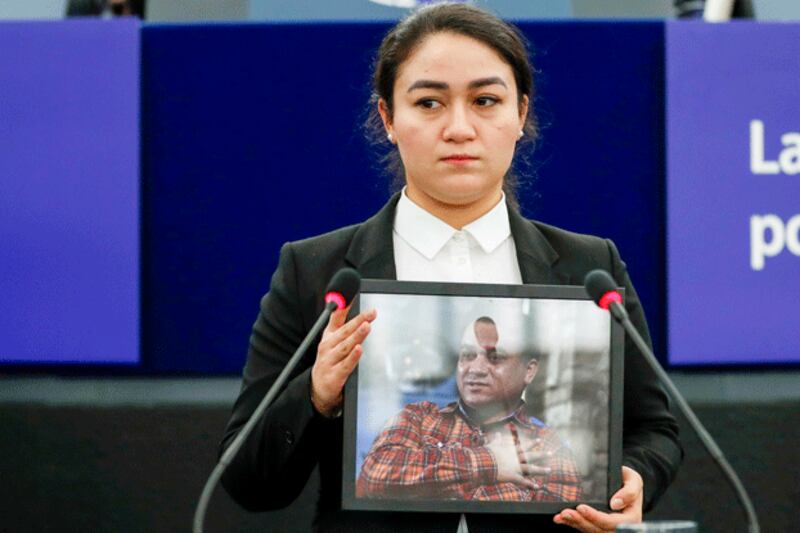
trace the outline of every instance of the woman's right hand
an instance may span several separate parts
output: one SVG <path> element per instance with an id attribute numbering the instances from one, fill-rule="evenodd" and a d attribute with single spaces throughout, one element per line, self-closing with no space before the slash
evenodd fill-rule
<path id="1" fill-rule="evenodd" d="M 311 377 L 311 400 L 314 407 L 321 415 L 329 417 L 334 416 L 341 407 L 344 384 L 358 362 L 363 352 L 362 343 L 371 330 L 371 323 L 377 316 L 375 308 L 361 313 L 345 323 L 349 308 L 333 312 L 318 347 L 316 360 L 312 368 Z"/>

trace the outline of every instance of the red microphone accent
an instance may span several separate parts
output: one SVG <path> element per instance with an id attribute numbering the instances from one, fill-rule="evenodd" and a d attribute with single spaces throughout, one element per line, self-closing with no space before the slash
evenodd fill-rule
<path id="1" fill-rule="evenodd" d="M 344 309 L 346 306 L 346 302 L 344 297 L 341 293 L 332 291 L 325 294 L 325 303 L 334 302 L 337 306 L 337 310 Z"/>
<path id="2" fill-rule="evenodd" d="M 600 299 L 598 303 L 599 307 L 607 311 L 612 302 L 622 303 L 622 298 L 620 294 L 616 291 L 609 291 L 604 294 Z"/>

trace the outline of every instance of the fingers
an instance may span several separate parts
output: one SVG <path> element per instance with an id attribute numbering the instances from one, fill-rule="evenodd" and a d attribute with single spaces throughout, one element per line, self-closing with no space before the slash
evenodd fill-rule
<path id="1" fill-rule="evenodd" d="M 524 459 L 533 462 L 540 462 L 549 460 L 557 451 L 552 444 L 545 444 L 541 438 L 536 438 L 534 440 L 522 443 L 518 448 L 521 460 Z"/>
<path id="2" fill-rule="evenodd" d="M 332 312 L 329 318 L 329 321 L 325 331 L 334 331 L 339 328 L 345 323 L 347 315 L 349 311 L 349 307 L 342 309 L 338 309 Z"/>
<path id="3" fill-rule="evenodd" d="M 537 451 L 535 452 L 518 452 L 518 457 L 521 463 L 534 464 L 540 464 L 549 462 L 553 456 L 553 451 Z"/>
<path id="4" fill-rule="evenodd" d="M 359 344 L 354 347 L 338 365 L 345 379 L 351 374 L 363 355 L 363 347 Z"/>
<path id="5" fill-rule="evenodd" d="M 331 359 L 331 364 L 335 364 L 344 359 L 350 354 L 354 347 L 363 342 L 370 330 L 370 324 L 376 317 L 376 311 L 372 309 L 361 313 L 344 324 L 337 326 L 346 314 L 346 310 L 336 311 L 331 317 L 318 350 L 322 354 Z M 340 317 L 334 317 L 335 313 L 340 313 Z"/>
<path id="6" fill-rule="evenodd" d="M 524 475 L 543 475 L 551 473 L 551 467 L 533 465 L 531 464 L 520 463 L 520 469 Z"/>
<path id="7" fill-rule="evenodd" d="M 616 513 L 610 514 L 599 511 L 588 505 L 582 504 L 577 507 L 577 512 L 582 519 L 590 523 L 601 530 L 609 530 L 613 531 L 619 524 L 632 521 L 623 513 Z"/>
<path id="8" fill-rule="evenodd" d="M 351 334 L 332 347 L 327 356 L 331 365 L 335 365 L 344 361 L 349 361 L 355 349 L 361 349 L 361 343 L 365 340 L 371 329 L 370 322 L 362 322 Z"/>
<path id="9" fill-rule="evenodd" d="M 323 335 L 323 342 L 332 345 L 338 344 L 342 340 L 352 334 L 364 322 L 371 322 L 375 320 L 377 314 L 375 309 L 371 309 L 360 313 L 345 323 L 346 318 L 349 308 L 338 310 L 332 313 L 325 331 Z"/>
<path id="10" fill-rule="evenodd" d="M 622 470 L 623 486 L 611 497 L 610 504 L 610 508 L 614 510 L 621 510 L 634 504 L 643 493 L 643 481 L 640 475 L 635 470 L 623 465 Z"/>
<path id="11" fill-rule="evenodd" d="M 613 532 L 618 524 L 625 521 L 617 518 L 623 516 L 617 513 L 610 515 L 598 511 L 587 505 L 579 505 L 576 510 L 570 509 L 566 509 L 562 511 L 554 517 L 554 522 L 560 524 L 567 525 L 585 533 L 598 533 Z"/>
<path id="12" fill-rule="evenodd" d="M 527 475 L 543 475 L 551 473 L 551 469 L 548 465 L 551 461 L 554 454 L 553 450 L 541 451 L 543 450 L 531 451 L 525 451 L 517 449 L 517 456 L 520 463 L 522 472 Z M 540 442 L 528 447 L 528 450 L 532 447 L 540 445 Z"/>
<path id="13" fill-rule="evenodd" d="M 514 476 L 510 481 L 518 486 L 532 490 L 537 490 L 539 487 L 534 481 L 528 478 L 521 476 Z"/>
<path id="14" fill-rule="evenodd" d="M 554 522 L 561 525 L 565 525 L 586 533 L 600 533 L 602 530 L 596 527 L 587 520 L 578 512 L 572 509 L 566 509 L 554 516 Z"/>

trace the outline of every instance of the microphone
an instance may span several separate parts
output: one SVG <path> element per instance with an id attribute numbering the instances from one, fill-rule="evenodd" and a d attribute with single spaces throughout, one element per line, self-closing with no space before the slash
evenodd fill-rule
<path id="1" fill-rule="evenodd" d="M 327 287 L 324 301 L 329 305 L 332 301 L 338 310 L 346 308 L 359 291 L 361 278 L 358 272 L 351 268 L 342 268 L 332 278 Z"/>
<path id="2" fill-rule="evenodd" d="M 305 352 L 313 341 L 324 327 L 333 311 L 346 308 L 359 292 L 361 279 L 360 274 L 352 268 L 342 268 L 334 275 L 327 286 L 324 298 L 325 306 L 319 317 L 277 378 L 253 413 L 223 454 L 208 479 L 201 494 L 195 513 L 193 523 L 193 533 L 202 533 L 205 513 L 214 489 L 225 470 L 257 423 L 267 408 L 272 402 Z"/>
<path id="3" fill-rule="evenodd" d="M 616 284 L 612 277 L 604 270 L 597 269 L 588 273 L 584 281 L 584 285 L 587 292 L 597 305 L 605 310 L 609 310 L 618 322 L 628 319 L 628 315 L 622 303 L 622 297 L 616 289 Z"/>
<path id="4" fill-rule="evenodd" d="M 652 351 L 631 322 L 627 312 L 622 303 L 622 298 L 617 289 L 616 283 L 609 273 L 600 269 L 588 272 L 583 283 L 587 293 L 599 307 L 609 311 L 616 321 L 620 323 L 639 349 L 659 380 L 665 387 L 709 453 L 723 472 L 734 490 L 748 517 L 748 529 L 750 533 L 759 533 L 760 529 L 757 517 L 751 501 L 739 478 L 712 437 L 702 424 L 657 360 Z"/>

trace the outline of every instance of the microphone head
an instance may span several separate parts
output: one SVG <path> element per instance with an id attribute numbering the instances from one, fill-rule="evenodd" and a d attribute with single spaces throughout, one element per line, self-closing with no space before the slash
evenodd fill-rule
<path id="1" fill-rule="evenodd" d="M 361 278 L 360 274 L 355 270 L 351 268 L 342 268 L 331 279 L 326 289 L 325 299 L 326 303 L 332 301 L 336 302 L 338 308 L 342 309 L 348 306 L 359 291 Z"/>
<path id="2" fill-rule="evenodd" d="M 608 309 L 611 301 L 621 302 L 621 295 L 616 291 L 617 286 L 616 283 L 609 273 L 601 269 L 595 269 L 587 274 L 584 280 L 584 287 L 589 295 L 597 305 L 604 309 Z"/>

